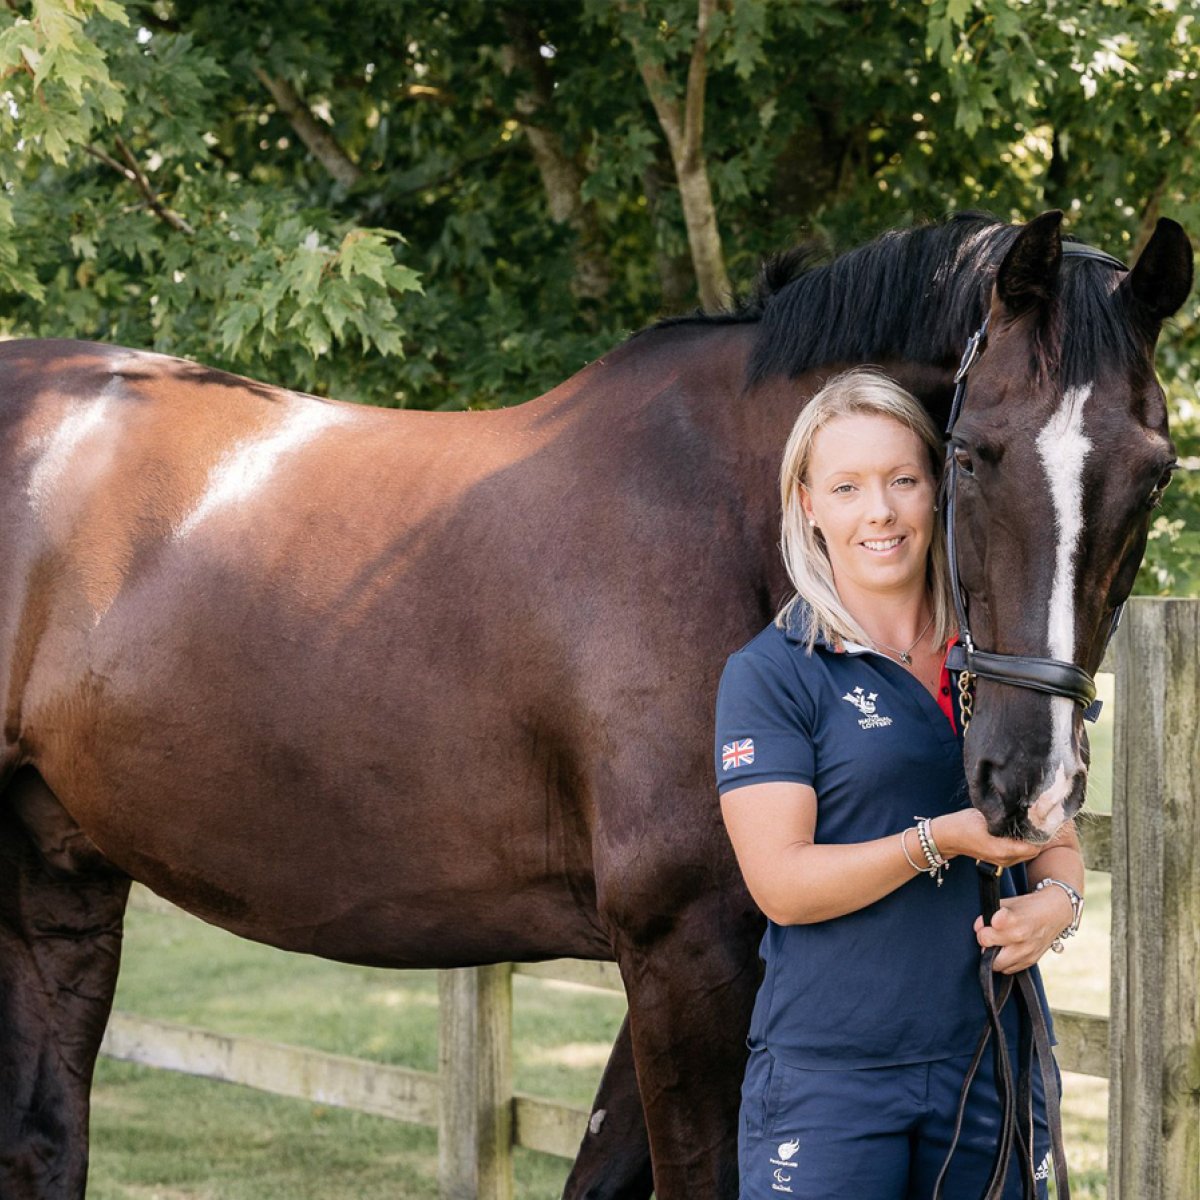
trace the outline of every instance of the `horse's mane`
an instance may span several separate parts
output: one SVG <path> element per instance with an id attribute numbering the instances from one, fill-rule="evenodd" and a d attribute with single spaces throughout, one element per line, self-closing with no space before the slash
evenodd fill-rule
<path id="1" fill-rule="evenodd" d="M 998 267 L 1020 229 L 981 213 L 962 213 L 942 223 L 888 231 L 872 241 L 824 263 L 816 246 L 801 246 L 767 259 L 749 296 L 726 312 L 667 318 L 651 328 L 701 324 L 758 323 L 759 329 L 747 369 L 749 385 L 779 374 L 792 378 L 823 364 L 894 360 L 935 364 L 953 363 L 983 318 Z M 1042 369 L 1060 371 L 1064 387 L 1091 381 L 1101 365 L 1128 369 L 1146 361 L 1146 342 L 1122 292 L 1114 293 L 1117 272 L 1087 260 L 1067 259 L 1061 272 L 1058 298 L 1041 343 Z"/>

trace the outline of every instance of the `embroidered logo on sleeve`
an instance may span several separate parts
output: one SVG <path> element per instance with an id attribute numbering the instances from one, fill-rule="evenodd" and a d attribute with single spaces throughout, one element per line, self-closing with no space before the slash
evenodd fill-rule
<path id="1" fill-rule="evenodd" d="M 863 687 L 855 687 L 852 692 L 845 694 L 842 699 L 853 705 L 862 715 L 858 722 L 861 728 L 866 729 L 890 726 L 893 722 L 892 718 L 877 713 L 877 704 L 878 694 L 874 692 L 864 694 Z"/>
<path id="2" fill-rule="evenodd" d="M 754 743 L 752 738 L 746 738 L 722 745 L 722 766 L 725 771 L 754 763 Z"/>

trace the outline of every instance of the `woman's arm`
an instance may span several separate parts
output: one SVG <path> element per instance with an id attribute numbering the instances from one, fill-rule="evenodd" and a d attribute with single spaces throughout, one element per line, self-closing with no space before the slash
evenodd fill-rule
<path id="1" fill-rule="evenodd" d="M 812 787 L 795 782 L 765 782 L 725 791 L 721 803 L 726 826 L 750 894 L 764 914 L 779 925 L 804 924 L 828 920 L 869 906 L 915 876 L 901 846 L 901 831 L 877 840 L 851 844 L 818 844 L 814 842 L 818 799 Z M 983 816 L 971 809 L 933 819 L 932 830 L 941 853 L 947 857 L 966 854 L 1005 866 L 1047 853 L 1041 846 L 988 836 Z M 907 850 L 913 861 L 923 866 L 925 859 L 915 832 L 905 834 Z"/>

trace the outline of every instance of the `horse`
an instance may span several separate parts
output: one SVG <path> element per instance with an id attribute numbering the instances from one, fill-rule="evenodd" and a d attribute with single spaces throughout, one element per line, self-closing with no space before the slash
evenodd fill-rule
<path id="1" fill-rule="evenodd" d="M 0 683 L 0 1194 L 8 1200 L 62 1200 L 85 1192 L 89 1082 L 117 980 L 123 912 L 131 879 L 230 932 L 285 949 L 384 967 L 452 967 L 565 956 L 618 962 L 630 1001 L 585 1134 L 564 1195 L 627 1199 L 735 1196 L 738 1095 L 763 922 L 744 889 L 720 821 L 709 760 L 714 689 L 725 657 L 770 620 L 786 589 L 778 552 L 776 475 L 784 439 L 800 407 L 833 371 L 869 361 L 896 378 L 944 422 L 966 336 L 989 314 L 989 328 L 954 435 L 960 574 L 980 649 L 1071 660 L 1094 673 L 1112 610 L 1129 593 L 1173 456 L 1152 353 L 1161 326 L 1191 289 L 1192 251 L 1180 226 L 1164 218 L 1130 271 L 1063 254 L 1059 212 L 1014 227 L 977 213 L 886 234 L 821 266 L 792 253 L 768 264 L 752 297 L 728 314 L 668 319 L 634 336 L 542 397 L 506 410 L 455 414 L 388 411 L 310 397 L 157 354 L 59 339 L 0 343 Z M 971 798 L 995 832 L 1038 838 L 1082 805 L 1088 756 L 1078 704 L 979 677 L 965 755 Z"/>

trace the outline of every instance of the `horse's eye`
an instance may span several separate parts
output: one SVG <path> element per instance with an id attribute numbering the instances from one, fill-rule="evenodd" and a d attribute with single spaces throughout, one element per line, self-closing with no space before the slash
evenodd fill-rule
<path id="1" fill-rule="evenodd" d="M 1152 509 L 1160 507 L 1164 493 L 1170 483 L 1177 466 L 1174 464 L 1163 471 L 1148 500 L 1148 507 Z"/>
<path id="2" fill-rule="evenodd" d="M 953 451 L 955 463 L 959 469 L 968 475 L 974 475 L 974 465 L 970 453 L 964 448 L 960 446 L 956 446 Z"/>

